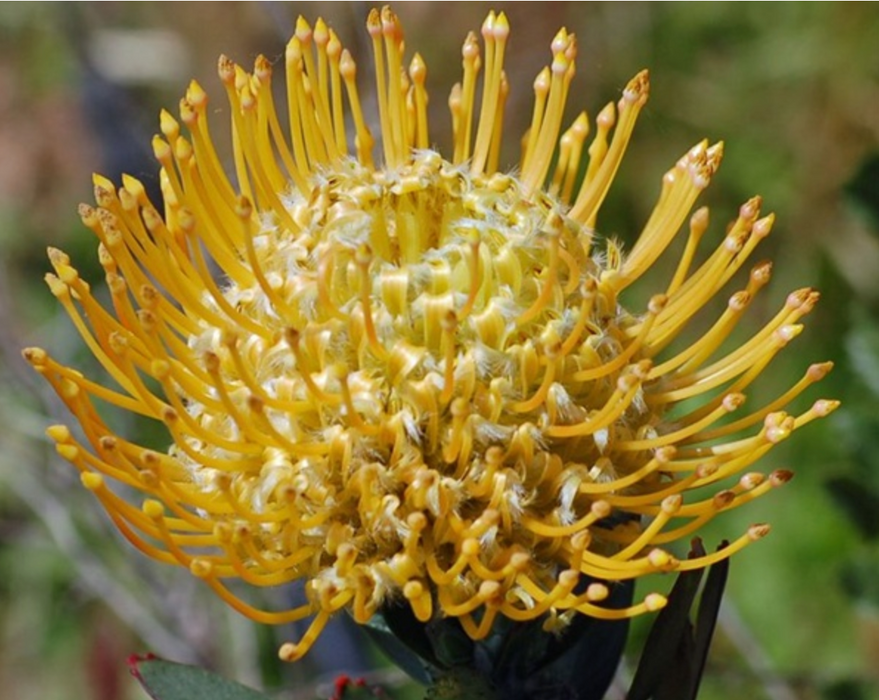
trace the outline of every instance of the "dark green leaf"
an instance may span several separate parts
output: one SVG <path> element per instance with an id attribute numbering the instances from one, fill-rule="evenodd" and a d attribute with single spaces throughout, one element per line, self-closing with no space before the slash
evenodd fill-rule
<path id="1" fill-rule="evenodd" d="M 462 666 L 451 669 L 440 676 L 435 685 L 431 686 L 426 696 L 426 700 L 496 700 L 496 693 L 487 683 L 486 678 L 471 668 Z"/>
<path id="2" fill-rule="evenodd" d="M 429 685 L 431 681 L 431 673 L 428 666 L 436 662 L 425 635 L 423 643 L 418 642 L 423 635 L 423 631 L 414 638 L 402 638 L 390 628 L 385 615 L 390 608 L 386 608 L 383 613 L 375 614 L 363 628 L 367 634 L 391 661 L 415 680 L 424 685 Z"/>
<path id="3" fill-rule="evenodd" d="M 649 635 L 627 700 L 696 700 L 728 575 L 729 561 L 726 559 L 710 567 L 698 607 L 695 626 L 690 621 L 690 613 L 702 576 L 702 570 L 680 573 L 669 597 L 667 605 L 659 615 Z M 706 553 L 698 539 L 693 542 L 690 558 L 701 557 Z M 724 541 L 718 549 L 726 548 L 729 543 Z"/>
<path id="4" fill-rule="evenodd" d="M 132 657 L 129 661 L 131 671 L 151 698 L 155 700 L 268 700 L 266 696 L 254 690 L 211 673 L 199 667 L 184 665 L 149 656 L 145 657 Z"/>
<path id="5" fill-rule="evenodd" d="M 680 645 L 685 634 L 689 634 L 691 629 L 689 614 L 703 574 L 702 569 L 680 573 L 668 598 L 667 606 L 659 613 L 646 640 L 640 661 L 628 695 L 628 700 L 647 700 L 653 696 L 662 684 L 663 678 L 676 663 Z M 694 542 L 694 553 L 702 552 L 701 543 Z"/>
<path id="6" fill-rule="evenodd" d="M 690 686 L 689 700 L 696 699 L 716 624 L 725 587 L 728 576 L 730 563 L 729 559 L 725 559 L 710 567 L 698 608 L 694 639 L 694 645 L 692 659 L 692 676 Z M 727 547 L 729 543 L 724 541 L 719 548 Z"/>
<path id="7" fill-rule="evenodd" d="M 457 619 L 453 618 L 433 619 L 424 626 L 425 631 L 440 667 L 449 668 L 474 665 L 475 643 L 464 631 Z"/>

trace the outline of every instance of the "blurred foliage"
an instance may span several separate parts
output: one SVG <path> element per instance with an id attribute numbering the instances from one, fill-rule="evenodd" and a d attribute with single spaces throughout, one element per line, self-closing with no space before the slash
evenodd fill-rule
<path id="1" fill-rule="evenodd" d="M 834 396 L 845 402 L 833 420 L 810 426 L 759 468 L 793 467 L 799 476 L 783 492 L 721 518 L 704 536 L 707 548 L 759 520 L 773 523 L 774 534 L 734 560 L 700 699 L 743 697 L 773 700 L 879 699 L 879 507 L 879 77 L 879 8 L 873 3 L 541 3 L 502 4 L 514 28 L 507 75 L 514 90 L 508 110 L 508 161 L 516 158 L 518 137 L 530 117 L 531 81 L 548 58 L 548 43 L 561 24 L 579 37 L 578 75 L 568 103 L 571 118 L 584 106 L 593 115 L 643 66 L 651 68 L 652 95 L 598 225 L 601 232 L 632 242 L 653 206 L 662 173 L 702 136 L 725 140 L 725 163 L 702 199 L 714 211 L 710 235 L 719 236 L 741 202 L 758 192 L 779 218 L 762 254 L 777 261 L 771 290 L 754 305 L 759 317 L 769 318 L 791 288 L 818 285 L 824 297 L 794 351 L 775 363 L 752 401 L 765 401 L 812 362 L 831 358 L 838 366 L 803 402 Z M 326 698 L 333 689 L 320 681 L 339 657 L 336 639 L 349 640 L 351 672 L 375 666 L 376 656 L 345 627 L 306 664 L 279 668 L 273 649 L 288 631 L 257 628 L 215 602 L 184 573 L 146 562 L 115 537 L 68 467 L 50 453 L 41 435 L 48 420 L 64 420 L 60 407 L 19 361 L 18 348 L 36 341 L 80 367 L 89 361 L 43 283 L 45 245 L 65 247 L 88 279 L 99 280 L 94 241 L 77 222 L 76 203 L 90 200 L 88 173 L 96 169 L 116 179 L 123 170 L 154 179 L 153 165 L 143 159 L 161 106 L 174 107 L 191 73 L 214 95 L 222 94 L 213 70 L 221 50 L 244 63 L 260 51 L 277 58 L 299 12 L 313 19 L 319 7 L 304 3 L 11 3 L 0 3 L 0 344 L 0 677 L 5 693 L 20 700 L 124 700 L 144 697 L 125 675 L 125 657 L 149 649 L 180 661 L 210 666 L 249 685 L 274 688 L 304 681 Z M 431 72 L 432 129 L 441 149 L 449 142 L 444 92 L 459 77 L 459 45 L 467 30 L 479 26 L 489 4 L 413 2 L 398 6 L 410 46 L 422 52 Z M 148 82 L 114 83 L 104 77 L 94 41 L 103 29 L 169 30 L 185 49 L 186 64 Z M 363 24 L 369 5 L 357 2 L 320 5 L 354 55 L 367 56 Z M 632 625 L 632 658 L 642 648 L 649 620 Z M 222 99 L 214 103 L 222 126 Z"/>

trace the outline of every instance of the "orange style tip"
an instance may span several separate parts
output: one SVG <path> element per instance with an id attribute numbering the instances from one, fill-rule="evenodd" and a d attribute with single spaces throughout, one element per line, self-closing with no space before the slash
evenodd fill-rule
<path id="1" fill-rule="evenodd" d="M 760 208 L 762 205 L 762 196 L 756 195 L 740 206 L 739 217 L 747 221 L 753 221 L 759 216 Z"/>
<path id="2" fill-rule="evenodd" d="M 571 538 L 569 542 L 571 547 L 574 551 L 581 552 L 587 548 L 591 542 L 591 534 L 588 529 L 576 533 Z"/>
<path id="3" fill-rule="evenodd" d="M 308 649 L 299 643 L 299 645 L 288 642 L 282 645 L 279 650 L 278 655 L 281 660 L 287 662 L 294 662 L 302 658 Z"/>
<path id="4" fill-rule="evenodd" d="M 834 366 L 833 362 L 828 361 L 828 362 L 812 364 L 808 369 L 806 374 L 809 379 L 814 382 L 822 380 L 832 370 Z"/>
<path id="5" fill-rule="evenodd" d="M 496 581 L 484 581 L 479 585 L 478 595 L 481 600 L 486 601 L 497 597 L 501 593 L 502 587 L 500 583 Z"/>
<path id="6" fill-rule="evenodd" d="M 481 548 L 479 542 L 476 538 L 468 538 L 461 544 L 461 553 L 469 557 L 478 555 Z"/>
<path id="7" fill-rule="evenodd" d="M 725 145 L 723 141 L 718 141 L 707 149 L 706 155 L 709 168 L 711 169 L 712 173 L 716 171 L 719 166 L 724 154 Z"/>
<path id="8" fill-rule="evenodd" d="M 305 18 L 300 14 L 297 18 L 295 28 L 295 36 L 302 42 L 303 46 L 308 46 L 313 34 L 311 27 Z M 370 12 L 370 17 L 373 15 Z"/>
<path id="9" fill-rule="evenodd" d="M 29 347 L 22 350 L 22 357 L 35 368 L 41 368 L 47 363 L 49 356 L 45 349 L 38 347 Z"/>
<path id="10" fill-rule="evenodd" d="M 804 328 L 802 324 L 787 324 L 782 326 L 775 331 L 775 336 L 778 342 L 780 342 L 783 346 L 785 345 L 800 335 Z"/>
<path id="11" fill-rule="evenodd" d="M 150 364 L 150 371 L 152 376 L 160 381 L 167 378 L 170 375 L 171 369 L 170 363 L 165 360 L 153 360 Z"/>
<path id="12" fill-rule="evenodd" d="M 655 449 L 654 457 L 659 464 L 666 464 L 674 459 L 677 453 L 677 447 L 670 445 Z"/>
<path id="13" fill-rule="evenodd" d="M 674 514 L 681 508 L 683 501 L 681 494 L 673 494 L 663 499 L 661 503 L 661 510 L 670 515 Z"/>
<path id="14" fill-rule="evenodd" d="M 592 583 L 587 587 L 586 594 L 587 600 L 594 603 L 604 601 L 609 595 L 609 589 L 605 584 L 597 583 Z"/>
<path id="15" fill-rule="evenodd" d="M 837 400 L 830 400 L 820 399 L 814 403 L 812 409 L 817 416 L 824 417 L 832 413 L 840 406 L 841 402 Z"/>
<path id="16" fill-rule="evenodd" d="M 328 56 L 333 63 L 339 62 L 338 61 L 342 51 L 342 45 L 336 33 L 331 29 L 329 29 L 329 39 L 327 43 L 327 52 Z"/>
<path id="17" fill-rule="evenodd" d="M 99 490 L 104 484 L 104 479 L 102 475 L 94 472 L 84 472 L 80 475 L 80 479 L 84 487 L 88 490 L 93 492 Z"/>
<path id="18" fill-rule="evenodd" d="M 770 482 L 773 487 L 779 487 L 789 482 L 795 475 L 793 471 L 785 469 L 779 469 L 772 472 L 769 477 Z"/>
<path id="19" fill-rule="evenodd" d="M 417 85 L 424 85 L 427 73 L 427 67 L 422 57 L 419 53 L 416 53 L 411 61 L 409 69 L 409 76 Z"/>
<path id="20" fill-rule="evenodd" d="M 674 562 L 674 558 L 667 552 L 658 548 L 650 551 L 651 552 L 647 555 L 647 559 L 651 566 L 657 569 L 666 569 Z"/>
<path id="21" fill-rule="evenodd" d="M 745 395 L 741 393 L 732 393 L 725 396 L 722 401 L 722 405 L 725 411 L 729 412 L 733 412 L 742 406 L 746 399 Z"/>
<path id="22" fill-rule="evenodd" d="M 733 294 L 728 301 L 728 308 L 734 312 L 741 312 L 745 310 L 750 302 L 752 297 L 747 291 L 742 290 Z"/>
<path id="23" fill-rule="evenodd" d="M 496 19 L 496 15 L 494 11 L 490 10 L 481 27 L 481 33 L 486 40 L 493 37 L 493 29 Z"/>
<path id="24" fill-rule="evenodd" d="M 234 85 L 235 79 L 235 63 L 228 57 L 224 54 L 221 54 L 218 59 L 217 69 L 218 75 L 223 83 L 227 86 L 231 86 Z"/>
<path id="25" fill-rule="evenodd" d="M 51 246 L 47 248 L 47 254 L 51 263 L 55 266 L 69 265 L 71 259 L 63 251 L 57 248 Z"/>
<path id="26" fill-rule="evenodd" d="M 492 32 L 495 40 L 501 41 L 505 41 L 508 37 L 510 33 L 510 24 L 504 12 L 502 11 L 497 16 L 493 25 Z"/>
<path id="27" fill-rule="evenodd" d="M 700 236 L 707 230 L 710 218 L 709 208 L 706 205 L 696 210 L 690 219 L 690 226 L 691 230 L 695 235 Z"/>
<path id="28" fill-rule="evenodd" d="M 652 296 L 648 303 L 648 310 L 651 314 L 656 315 L 660 313 L 665 307 L 669 298 L 663 294 L 658 294 L 653 296 Z"/>
<path id="29" fill-rule="evenodd" d="M 406 521 L 408 526 L 414 531 L 419 532 L 425 529 L 428 523 L 427 517 L 421 511 L 411 512 Z"/>
<path id="30" fill-rule="evenodd" d="M 287 44 L 285 50 L 285 60 L 288 70 L 293 70 L 297 75 L 301 75 L 302 69 L 302 46 L 300 40 L 294 36 Z"/>
<path id="31" fill-rule="evenodd" d="M 725 490 L 717 493 L 712 499 L 712 506 L 718 511 L 722 510 L 732 504 L 736 497 L 734 492 L 730 490 Z"/>
<path id="32" fill-rule="evenodd" d="M 64 444 L 72 441 L 72 436 L 71 432 L 67 426 L 58 424 L 50 426 L 46 429 L 45 434 L 56 443 Z"/>
<path id="33" fill-rule="evenodd" d="M 750 278 L 753 283 L 762 286 L 766 284 L 771 277 L 773 265 L 772 261 L 761 261 L 753 267 L 750 274 Z"/>
<path id="34" fill-rule="evenodd" d="M 569 41 L 565 51 L 565 55 L 568 60 L 570 67 L 571 75 L 573 75 L 574 65 L 574 61 L 577 55 L 577 40 L 576 35 L 572 33 L 569 37 Z"/>
<path id="35" fill-rule="evenodd" d="M 115 436 L 109 435 L 104 435 L 99 440 L 99 444 L 101 449 L 107 451 L 111 451 L 115 450 L 118 446 L 118 442 Z"/>
<path id="36" fill-rule="evenodd" d="M 515 572 L 522 572 L 530 565 L 531 557 L 529 554 L 522 552 L 517 552 L 510 557 L 509 565 Z"/>
<path id="37" fill-rule="evenodd" d="M 707 463 L 709 464 L 703 464 L 698 466 L 696 470 L 696 474 L 698 479 L 704 479 L 713 475 L 718 472 L 719 468 L 718 464 Z"/>
<path id="38" fill-rule="evenodd" d="M 590 510 L 591 514 L 597 519 L 602 519 L 608 517 L 612 511 L 612 506 L 607 500 L 599 500 L 592 503 Z"/>
<path id="39" fill-rule="evenodd" d="M 192 575 L 198 578 L 203 579 L 210 577 L 213 572 L 213 565 L 207 560 L 199 558 L 193 558 L 189 564 L 189 568 Z"/>
<path id="40" fill-rule="evenodd" d="M 569 37 L 568 33 L 565 27 L 561 27 L 557 32 L 551 43 L 551 51 L 555 54 L 564 51 L 568 45 Z"/>
<path id="41" fill-rule="evenodd" d="M 98 223 L 96 210 L 90 205 L 85 203 L 80 203 L 77 208 L 77 212 L 85 226 L 91 228 L 97 226 Z M 161 138 L 157 136 L 156 138 Z"/>
<path id="42" fill-rule="evenodd" d="M 381 16 L 382 30 L 384 35 L 397 41 L 402 40 L 402 28 L 398 18 L 395 13 L 391 10 L 390 6 L 385 5 L 381 11 Z"/>
<path id="43" fill-rule="evenodd" d="M 313 34 L 316 46 L 325 47 L 329 40 L 329 30 L 327 24 L 320 16 L 316 21 Z"/>
<path id="44" fill-rule="evenodd" d="M 81 387 L 73 381 L 65 378 L 60 383 L 59 393 L 64 400 L 71 401 L 77 398 L 80 395 Z"/>
<path id="45" fill-rule="evenodd" d="M 545 97 L 549 90 L 551 79 L 551 74 L 549 68 L 544 67 L 540 72 L 534 81 L 533 88 L 538 97 Z"/>
<path id="46" fill-rule="evenodd" d="M 465 64 L 474 64 L 479 58 L 479 47 L 476 36 L 473 32 L 469 32 L 462 47 L 462 56 Z"/>
<path id="47" fill-rule="evenodd" d="M 165 513 L 165 509 L 162 503 L 153 499 L 146 499 L 143 504 L 142 509 L 145 515 L 151 519 L 156 520 L 162 519 Z"/>
<path id="48" fill-rule="evenodd" d="M 779 425 L 766 429 L 766 439 L 774 445 L 776 445 L 789 437 L 792 429 L 785 425 Z"/>
<path id="49" fill-rule="evenodd" d="M 140 180 L 128 174 L 123 173 L 122 178 L 123 190 L 132 196 L 138 202 L 142 201 L 146 194 L 144 186 Z"/>
<path id="50" fill-rule="evenodd" d="M 755 524 L 750 527 L 749 528 L 747 533 L 749 538 L 753 541 L 761 539 L 767 535 L 771 531 L 771 526 L 768 524 L 762 523 L 764 524 Z"/>
<path id="51" fill-rule="evenodd" d="M 558 584 L 563 588 L 571 590 L 575 587 L 579 580 L 581 574 L 577 571 L 572 569 L 568 569 L 561 572 L 558 577 Z"/>
<path id="52" fill-rule="evenodd" d="M 180 124 L 167 109 L 163 109 L 159 114 L 159 129 L 168 141 L 172 143 L 177 140 L 177 137 L 180 136 Z"/>
<path id="53" fill-rule="evenodd" d="M 765 428 L 768 429 L 776 427 L 784 426 L 790 417 L 785 411 L 778 411 L 767 414 L 763 422 Z"/>
<path id="54" fill-rule="evenodd" d="M 192 130 L 198 119 L 198 112 L 193 107 L 187 98 L 182 98 L 179 103 L 179 114 L 182 122 Z"/>
<path id="55" fill-rule="evenodd" d="M 69 286 L 75 284 L 79 279 L 79 274 L 77 270 L 71 266 L 66 264 L 56 264 L 56 271 L 61 282 Z M 86 291 L 88 291 L 88 287 L 86 285 Z"/>
<path id="56" fill-rule="evenodd" d="M 115 188 L 113 181 L 106 177 L 97 173 L 93 173 L 92 178 L 93 186 L 97 189 L 102 189 L 106 191 L 113 192 Z"/>
<path id="57" fill-rule="evenodd" d="M 354 80 L 356 76 L 356 64 L 348 49 L 343 49 L 341 54 L 340 63 L 340 73 L 345 80 L 348 81 Z"/>
<path id="58" fill-rule="evenodd" d="M 631 79 L 627 85 L 623 93 L 623 101 L 630 103 L 643 103 L 647 98 L 649 94 L 649 71 L 644 69 Z"/>
<path id="59" fill-rule="evenodd" d="M 752 472 L 744 475 L 740 478 L 739 483 L 742 488 L 746 490 L 751 490 L 762 484 L 766 477 L 761 473 L 757 472 Z"/>
<path id="60" fill-rule="evenodd" d="M 80 455 L 80 450 L 76 445 L 60 443 L 55 446 L 56 451 L 61 457 L 70 462 L 76 462 Z"/>
<path id="61" fill-rule="evenodd" d="M 768 236 L 772 229 L 775 219 L 775 213 L 770 213 L 770 214 L 756 221 L 752 229 L 752 235 L 757 237 L 759 239 Z"/>
<path id="62" fill-rule="evenodd" d="M 378 8 L 373 7 L 370 11 L 368 15 L 366 24 L 368 33 L 374 38 L 381 34 L 381 15 Z"/>
<path id="63" fill-rule="evenodd" d="M 411 601 L 420 598 L 424 593 L 424 587 L 422 583 L 414 580 L 410 580 L 403 586 L 403 594 L 406 599 Z"/>
<path id="64" fill-rule="evenodd" d="M 574 121 L 571 127 L 571 133 L 575 136 L 578 141 L 581 141 L 588 136 L 589 128 L 589 120 L 586 112 L 582 111 Z"/>
<path id="65" fill-rule="evenodd" d="M 201 111 L 206 107 L 208 100 L 207 94 L 198 82 L 193 79 L 189 85 L 186 94 L 186 99 L 194 109 Z"/>
<path id="66" fill-rule="evenodd" d="M 644 604 L 647 610 L 651 612 L 655 612 L 664 608 L 667 603 L 667 598 L 661 594 L 655 593 L 651 593 L 645 597 Z"/>
<path id="67" fill-rule="evenodd" d="M 801 309 L 807 302 L 812 291 L 808 286 L 804 288 L 801 288 L 789 293 L 785 301 L 786 307 L 792 310 Z"/>

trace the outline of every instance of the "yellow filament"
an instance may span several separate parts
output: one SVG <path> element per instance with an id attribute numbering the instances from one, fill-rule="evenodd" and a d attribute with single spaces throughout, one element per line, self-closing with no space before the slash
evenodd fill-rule
<path id="1" fill-rule="evenodd" d="M 649 90 L 648 72 L 645 70 L 635 76 L 627 86 L 620 104 L 619 121 L 614 131 L 610 146 L 593 177 L 581 190 L 569 214 L 570 217 L 585 224 L 591 222 L 607 192 L 618 168 L 634 127 L 638 114 L 646 101 Z"/>
<path id="2" fill-rule="evenodd" d="M 523 166 L 521 180 L 524 193 L 528 196 L 542 185 L 547 172 L 558 136 L 564 108 L 565 77 L 570 64 L 564 52 L 572 38 L 562 30 L 556 38 L 553 45 L 559 44 L 559 48 L 555 51 L 551 68 L 550 85 L 546 108 L 534 148 L 534 153 L 528 159 L 527 165 Z"/>
<path id="3" fill-rule="evenodd" d="M 521 167 L 523 171 L 530 166 L 531 161 L 535 156 L 537 141 L 540 133 L 546 107 L 546 101 L 550 90 L 551 76 L 550 70 L 547 66 L 539 73 L 534 82 L 534 90 L 535 96 L 531 124 L 527 132 L 525 141 L 524 152 L 521 162 Z"/>
<path id="4" fill-rule="evenodd" d="M 461 164 L 469 158 L 477 74 L 480 68 L 479 48 L 475 34 L 471 31 L 465 40 L 462 50 L 463 64 L 463 78 L 460 99 L 460 116 L 461 122 L 455 132 L 454 153 L 452 163 Z"/>
<path id="5" fill-rule="evenodd" d="M 640 389 L 640 380 L 633 382 L 628 382 L 621 386 L 617 386 L 602 408 L 598 409 L 585 420 L 579 423 L 568 425 L 553 425 L 546 428 L 545 433 L 548 437 L 559 438 L 568 438 L 589 435 L 608 426 L 622 414 L 631 404 Z"/>
<path id="6" fill-rule="evenodd" d="M 501 101 L 500 97 L 506 40 L 509 34 L 509 24 L 503 11 L 497 17 L 491 11 L 483 26 L 482 31 L 485 43 L 485 71 L 482 101 L 471 169 L 473 174 L 484 172 L 492 142 L 493 131 L 495 127 L 498 107 Z"/>

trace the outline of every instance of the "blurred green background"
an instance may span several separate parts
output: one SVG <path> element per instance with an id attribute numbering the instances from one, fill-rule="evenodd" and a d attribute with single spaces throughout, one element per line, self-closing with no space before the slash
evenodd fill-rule
<path id="1" fill-rule="evenodd" d="M 704 537 L 709 548 L 754 522 L 770 521 L 774 533 L 736 558 L 701 698 L 857 700 L 879 698 L 879 213 L 879 9 L 875 3 L 408 3 L 395 6 L 407 32 L 407 49 L 420 51 L 428 63 L 433 137 L 442 150 L 449 143 L 445 99 L 460 71 L 460 43 L 492 7 L 507 11 L 513 30 L 507 67 L 512 93 L 507 110 L 507 163 L 513 163 L 531 107 L 531 82 L 549 58 L 548 43 L 562 24 L 578 35 L 580 52 L 568 110 L 571 117 L 585 107 L 593 117 L 642 66 L 651 68 L 651 96 L 599 224 L 600 232 L 632 243 L 656 199 L 661 176 L 689 147 L 703 138 L 725 141 L 725 161 L 701 202 L 712 206 L 711 240 L 716 242 L 744 199 L 759 193 L 778 222 L 759 255 L 776 261 L 773 283 L 749 314 L 755 326 L 771 316 L 791 289 L 816 285 L 824 295 L 800 339 L 776 360 L 759 388 L 762 395 L 776 396 L 812 362 L 833 359 L 835 372 L 796 403 L 801 411 L 815 398 L 841 398 L 845 406 L 828 420 L 812 424 L 763 460 L 760 468 L 792 467 L 798 478 L 782 491 L 718 519 Z M 369 81 L 365 3 L 0 3 L 0 686 L 3 696 L 20 700 L 124 700 L 144 697 L 126 674 L 127 655 L 150 650 L 170 658 L 203 664 L 258 687 L 287 689 L 279 698 L 317 697 L 340 659 L 355 673 L 375 668 L 375 656 L 343 628 L 307 664 L 280 668 L 273 650 L 287 631 L 259 628 L 222 607 L 185 572 L 147 561 L 119 540 L 67 464 L 58 459 L 43 437 L 45 425 L 66 419 L 59 403 L 19 358 L 20 347 L 33 343 L 53 348 L 54 355 L 85 368 L 89 358 L 42 282 L 47 244 L 69 251 L 86 278 L 99 283 L 94 239 L 77 220 L 76 204 L 90 200 L 90 172 L 155 178 L 149 147 L 161 106 L 172 110 L 193 76 L 214 96 L 215 135 L 225 127 L 222 90 L 214 73 L 220 51 L 246 65 L 260 52 L 277 59 L 300 12 L 312 21 L 322 12 L 361 63 L 361 78 Z M 647 623 L 639 620 L 619 685 L 607 697 L 620 698 Z M 378 669 L 379 679 L 393 688 L 403 682 L 395 673 Z"/>

